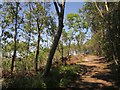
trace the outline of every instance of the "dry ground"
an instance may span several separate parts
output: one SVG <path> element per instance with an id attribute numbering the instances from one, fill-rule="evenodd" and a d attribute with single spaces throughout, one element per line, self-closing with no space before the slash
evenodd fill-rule
<path id="1" fill-rule="evenodd" d="M 106 89 L 114 90 L 112 89 L 120 90 L 120 88 L 119 87 L 115 85 L 115 82 L 111 71 L 108 67 L 108 66 L 110 63 L 105 62 L 104 58 L 102 57 L 100 57 L 92 55 L 87 55 L 83 57 L 82 55 L 82 60 L 85 62 L 79 62 L 79 61 L 81 58 L 81 56 L 75 56 L 75 57 L 71 59 L 73 60 L 69 62 L 73 63 L 71 64 L 76 63 L 78 65 L 82 66 L 84 68 L 85 72 L 85 73 L 79 76 L 77 80 L 69 85 L 70 87 L 74 87 L 81 88 L 85 90 L 91 89 L 96 90 L 103 89 L 107 90 Z"/>

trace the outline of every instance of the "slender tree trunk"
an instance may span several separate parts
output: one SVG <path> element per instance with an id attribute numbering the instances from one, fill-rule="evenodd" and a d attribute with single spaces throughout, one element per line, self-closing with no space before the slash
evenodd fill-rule
<path id="1" fill-rule="evenodd" d="M 74 53 L 77 54 L 76 49 L 75 41 L 76 41 L 74 38 Z"/>
<path id="2" fill-rule="evenodd" d="M 62 60 L 63 60 L 64 49 L 63 46 L 63 42 L 62 42 L 61 46 L 61 50 Z M 61 40 L 63 41 L 63 39 Z"/>
<path id="3" fill-rule="evenodd" d="M 30 39 L 31 35 L 29 31 L 28 41 L 27 50 L 27 60 L 30 52 L 30 50 L 29 52 L 30 46 Z"/>
<path id="4" fill-rule="evenodd" d="M 40 38 L 40 29 L 38 19 L 37 21 L 38 33 L 38 38 L 36 50 L 36 51 L 35 64 L 35 71 L 39 70 L 38 69 L 38 62 L 39 50 Z"/>
<path id="5" fill-rule="evenodd" d="M 16 49 L 17 44 L 16 46 L 17 42 L 17 23 L 18 15 L 17 17 L 18 13 L 18 9 L 19 3 L 16 2 L 16 6 L 15 19 L 15 28 L 14 41 L 14 50 L 13 54 L 12 59 L 11 71 L 11 75 L 13 75 L 14 63 L 16 57 L 16 53 L 17 47 Z"/>
<path id="6" fill-rule="evenodd" d="M 68 50 L 68 58 L 70 54 L 71 43 L 71 40 L 69 38 Z"/>
<path id="7" fill-rule="evenodd" d="M 30 47 L 31 35 L 31 16 L 30 14 L 30 19 L 28 23 L 29 23 L 30 27 L 30 29 L 28 31 L 28 37 L 27 50 L 27 55 L 26 59 L 27 61 L 30 53 Z M 25 66 L 26 68 L 24 69 L 28 70 L 26 69 L 30 70 L 29 69 L 27 66 L 27 62 L 25 62 Z M 31 10 L 30 2 L 28 4 L 29 8 L 30 12 Z"/>
<path id="8" fill-rule="evenodd" d="M 30 39 L 31 35 L 29 31 L 28 33 L 28 37 L 27 48 L 27 54 L 26 59 L 27 61 L 30 53 L 30 49 L 29 51 L 30 47 Z M 27 70 L 27 64 L 25 60 L 25 70 Z"/>
<path id="9" fill-rule="evenodd" d="M 0 60 L 2 60 L 2 52 L 3 54 L 2 49 L 2 44 L 1 40 L 2 42 L 2 37 L 4 32 L 3 25 L 1 29 L 2 29 L 2 32 L 0 36 Z"/>
<path id="10" fill-rule="evenodd" d="M 29 50 L 30 48 L 31 34 L 31 21 L 29 19 L 30 30 L 29 28 L 28 35 L 28 44 L 27 51 L 28 49 L 27 54 L 27 60 L 30 52 Z M 30 3 L 29 6 L 30 8 Z M 30 10 L 31 12 L 31 7 Z M 31 14 L 30 17 L 31 19 Z"/>
<path id="11" fill-rule="evenodd" d="M 96 0 L 94 1 L 96 2 L 94 2 L 96 7 L 99 12 L 100 15 L 103 19 L 103 14 L 99 7 L 98 6 Z"/>
<path id="12" fill-rule="evenodd" d="M 65 3 L 63 0 L 62 4 L 59 4 L 61 12 L 60 13 L 56 2 L 54 2 L 55 7 L 58 15 L 58 24 L 59 22 L 57 34 L 55 37 L 51 48 L 50 51 L 47 61 L 44 73 L 44 76 L 47 76 L 50 70 L 52 62 L 52 60 L 54 56 L 58 43 L 61 36 L 62 31 L 63 27 L 64 11 L 65 5 Z"/>
<path id="13" fill-rule="evenodd" d="M 0 37 L 0 61 L 1 63 L 2 61 L 2 42 L 1 44 L 2 38 L 2 34 Z M 1 69 L 2 65 L 0 62 L 0 69 Z M 0 76 L 1 76 L 1 75 L 0 74 Z"/>
<path id="14" fill-rule="evenodd" d="M 39 51 L 39 47 L 40 37 L 39 39 L 40 35 L 38 35 L 37 47 L 35 60 L 35 69 L 37 72 L 38 68 L 38 61 Z"/>
<path id="15" fill-rule="evenodd" d="M 77 42 L 79 53 L 81 52 L 80 41 L 78 39 Z"/>
<path id="16" fill-rule="evenodd" d="M 106 0 L 105 1 L 105 5 L 107 13 L 109 10 L 108 5 Z"/>

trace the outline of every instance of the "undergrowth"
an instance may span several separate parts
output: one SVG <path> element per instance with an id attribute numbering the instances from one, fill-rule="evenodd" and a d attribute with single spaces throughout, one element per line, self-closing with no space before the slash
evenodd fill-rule
<path id="1" fill-rule="evenodd" d="M 40 72 L 39 72 L 35 75 L 30 77 L 22 75 L 23 76 L 15 77 L 14 79 L 6 78 L 3 82 L 3 90 L 7 88 L 47 88 L 62 87 L 67 87 L 68 85 L 68 83 L 70 83 L 77 78 L 78 74 L 77 75 L 78 69 L 79 69 L 77 65 L 72 65 L 66 66 L 60 65 L 62 66 L 56 67 L 58 68 L 52 67 L 50 72 L 48 76 L 44 78 L 41 78 L 42 73 Z"/>

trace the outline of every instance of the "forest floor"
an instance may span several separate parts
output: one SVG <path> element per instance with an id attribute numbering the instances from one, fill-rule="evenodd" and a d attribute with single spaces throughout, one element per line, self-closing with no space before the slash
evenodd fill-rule
<path id="1" fill-rule="evenodd" d="M 11 79 L 5 78 L 4 85 L 5 83 L 4 89 L 5 87 L 12 88 L 10 87 L 25 88 L 54 88 L 59 87 L 68 88 L 68 89 L 72 87 L 73 88 L 79 88 L 85 90 L 106 90 L 110 89 L 114 90 L 120 90 L 119 82 L 120 83 L 119 73 L 116 73 L 115 70 L 114 65 L 112 65 L 112 63 L 105 62 L 107 61 L 102 57 L 100 57 L 93 55 L 75 55 L 77 56 L 73 56 L 67 61 L 67 65 L 59 65 L 53 64 L 50 72 L 48 76 L 49 77 L 44 78 L 40 78 L 41 72 L 41 71 L 36 74 L 36 75 L 28 76 L 28 74 L 23 74 L 23 73 L 15 78 L 16 79 Z M 45 69 L 41 70 L 44 71 L 44 70 Z"/>
<path id="2" fill-rule="evenodd" d="M 100 57 L 92 55 L 85 55 L 87 56 L 83 57 L 83 60 L 84 62 L 77 63 L 77 61 L 76 61 L 77 65 L 79 65 L 83 67 L 85 71 L 84 74 L 80 75 L 80 77 L 78 77 L 76 81 L 68 85 L 71 87 L 76 87 L 81 88 L 86 90 L 87 89 L 93 89 L 97 90 L 105 88 L 103 89 L 118 89 L 119 87 L 119 90 L 120 90 L 120 88 L 119 86 L 116 86 L 116 82 L 118 83 L 120 81 L 116 81 L 117 79 L 119 80 L 118 75 L 114 75 L 116 74 L 112 72 L 109 66 L 112 64 L 107 62 L 106 62 L 103 57 Z"/>

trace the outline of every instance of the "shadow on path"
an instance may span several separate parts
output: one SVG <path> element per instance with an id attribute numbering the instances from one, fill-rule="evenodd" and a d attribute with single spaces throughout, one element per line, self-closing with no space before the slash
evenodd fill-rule
<path id="1" fill-rule="evenodd" d="M 119 90 L 120 88 L 117 84 L 116 86 L 116 79 L 114 78 L 118 78 L 117 76 L 119 75 L 115 75 L 115 73 L 113 74 L 110 68 L 108 68 L 109 63 L 105 62 L 104 58 L 94 57 L 89 57 L 91 56 L 84 58 L 87 59 L 86 61 L 78 64 L 79 65 L 85 70 L 84 74 L 80 75 L 78 79 L 77 77 L 77 80 L 75 80 L 68 86 L 73 87 L 75 87 L 80 88 L 86 90 L 92 89 L 92 90 L 107 89 L 113 89 L 111 90 L 115 89 Z"/>

